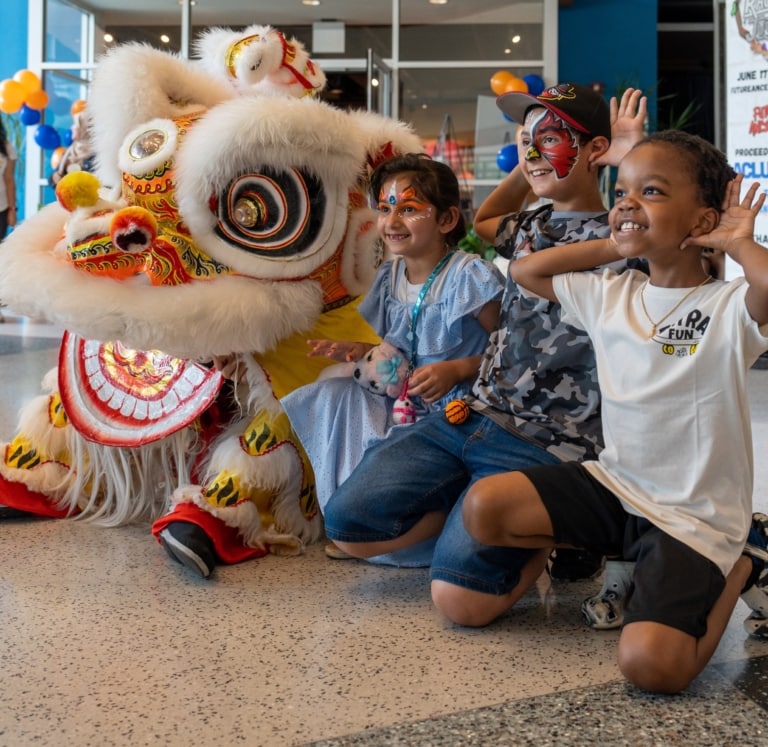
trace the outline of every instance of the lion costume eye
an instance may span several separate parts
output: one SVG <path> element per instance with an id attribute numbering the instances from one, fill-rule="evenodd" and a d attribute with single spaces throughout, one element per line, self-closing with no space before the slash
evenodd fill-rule
<path id="1" fill-rule="evenodd" d="M 159 175 L 163 175 L 171 168 L 178 144 L 180 126 L 183 130 L 190 122 L 189 118 L 175 122 L 168 119 L 158 118 L 138 126 L 127 134 L 119 151 L 119 165 L 124 174 L 145 181 Z"/>
<path id="2" fill-rule="evenodd" d="M 155 154 L 160 150 L 167 141 L 167 132 L 157 129 L 152 129 L 142 133 L 133 140 L 129 146 L 129 153 L 131 157 L 137 160 L 143 159 Z"/>
<path id="3" fill-rule="evenodd" d="M 289 257 L 304 254 L 312 245 L 321 231 L 326 214 L 327 199 L 321 182 L 306 171 L 299 169 L 280 170 L 272 167 L 264 167 L 257 172 L 239 175 L 232 179 L 218 196 L 212 197 L 211 208 L 216 216 L 215 233 L 227 243 L 256 256 L 267 257 Z"/>

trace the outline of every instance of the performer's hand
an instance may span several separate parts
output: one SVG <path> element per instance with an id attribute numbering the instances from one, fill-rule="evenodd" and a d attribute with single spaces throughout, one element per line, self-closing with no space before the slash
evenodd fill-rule
<path id="1" fill-rule="evenodd" d="M 246 371 L 245 366 L 240 367 L 240 360 L 238 355 L 234 354 L 229 354 L 222 356 L 213 356 L 212 361 L 215 368 L 222 373 L 225 378 L 235 381 L 240 381 L 244 376 Z"/>

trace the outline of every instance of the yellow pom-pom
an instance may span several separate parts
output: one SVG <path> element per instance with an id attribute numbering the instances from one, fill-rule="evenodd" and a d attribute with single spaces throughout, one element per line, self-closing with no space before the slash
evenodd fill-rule
<path id="1" fill-rule="evenodd" d="M 464 423 L 469 417 L 470 413 L 470 409 L 467 403 L 461 399 L 456 399 L 448 403 L 445 408 L 444 413 L 446 418 L 451 424 L 456 425 Z"/>
<path id="2" fill-rule="evenodd" d="M 97 177 L 88 172 L 76 171 L 64 176 L 56 187 L 56 196 L 60 204 L 67 210 L 71 212 L 80 207 L 93 207 L 99 199 L 98 191 L 101 185 Z"/>

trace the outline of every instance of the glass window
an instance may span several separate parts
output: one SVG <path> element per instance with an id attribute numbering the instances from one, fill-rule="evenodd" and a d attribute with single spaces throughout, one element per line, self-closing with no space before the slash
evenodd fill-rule
<path id="1" fill-rule="evenodd" d="M 88 87 L 92 74 L 92 70 L 48 70 L 44 72 L 43 86 L 49 97 L 49 102 L 44 112 L 44 122 L 55 129 L 59 136 L 61 149 L 71 144 L 71 129 L 73 122 L 72 109 L 76 102 L 87 100 Z M 44 152 L 42 167 L 42 177 L 47 181 L 54 168 L 54 164 L 61 155 L 61 150 L 49 149 Z M 42 200 L 44 204 L 55 200 L 54 190 L 49 187 L 44 187 Z"/>
<path id="2" fill-rule="evenodd" d="M 540 60 L 543 56 L 543 26 L 539 23 L 519 23 L 515 24 L 443 24 L 435 26 L 402 26 L 400 33 L 400 62 L 442 59 L 447 60 L 466 60 L 470 61 L 507 58 L 525 60 Z"/>
<path id="3" fill-rule="evenodd" d="M 45 33 L 44 58 L 46 62 L 71 63 L 81 63 L 92 60 L 93 38 L 93 25 L 92 14 L 61 0 L 45 0 Z"/>

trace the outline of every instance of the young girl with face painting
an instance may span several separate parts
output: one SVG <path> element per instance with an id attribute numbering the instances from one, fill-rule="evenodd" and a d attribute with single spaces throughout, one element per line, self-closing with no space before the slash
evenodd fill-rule
<path id="1" fill-rule="evenodd" d="M 454 248 L 465 233 L 458 182 L 450 167 L 421 154 L 407 154 L 383 163 L 372 175 L 371 196 L 377 211 L 377 226 L 387 259 L 380 269 L 359 310 L 381 338 L 398 349 L 400 358 L 408 364 L 407 393 L 419 415 L 443 409 L 448 402 L 465 394 L 478 369 L 480 358 L 497 318 L 503 283 L 499 270 L 478 257 Z M 324 379 L 292 392 L 281 401 L 313 465 L 321 510 L 336 487 L 353 471 L 369 446 L 385 438 L 396 424 L 393 414 L 396 399 L 367 390 L 351 377 Z M 341 362 L 359 361 L 374 346 L 354 341 L 310 340 L 310 355 L 322 355 Z"/>

